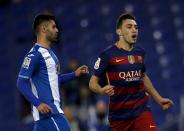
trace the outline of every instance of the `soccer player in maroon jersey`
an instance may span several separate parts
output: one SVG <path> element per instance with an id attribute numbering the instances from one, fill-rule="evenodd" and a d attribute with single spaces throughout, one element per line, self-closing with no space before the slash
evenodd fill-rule
<path id="1" fill-rule="evenodd" d="M 91 90 L 102 95 L 106 95 L 110 96 L 109 111 L 109 117 L 108 115 L 111 131 L 156 131 L 157 129 L 155 121 L 151 112 L 147 105 L 148 101 L 148 94 L 160 105 L 163 110 L 167 109 L 173 105 L 173 101 L 167 98 L 163 98 L 156 90 L 153 85 L 146 73 L 146 67 L 144 62 L 145 52 L 141 47 L 135 45 L 138 35 L 138 27 L 136 22 L 135 17 L 130 14 L 123 14 L 118 18 L 117 24 L 116 31 L 119 37 L 119 41 L 114 44 L 110 46 L 101 53 L 96 62 L 94 68 L 94 74 L 91 78 L 89 84 Z M 100 86 L 99 79 L 106 76 L 108 84 L 103 87 Z"/>

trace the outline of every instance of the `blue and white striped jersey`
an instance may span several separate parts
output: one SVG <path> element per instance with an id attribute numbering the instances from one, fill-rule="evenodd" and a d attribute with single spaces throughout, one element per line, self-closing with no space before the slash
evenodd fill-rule
<path id="1" fill-rule="evenodd" d="M 60 108 L 61 102 L 59 90 L 59 82 L 60 66 L 59 61 L 56 56 L 50 48 L 46 48 L 42 47 L 37 43 L 36 43 L 25 57 L 22 66 L 20 70 L 19 75 L 20 78 L 29 79 L 30 83 L 31 83 L 32 93 L 38 98 L 41 103 L 45 103 L 49 105 L 52 109 L 52 113 L 53 114 L 63 113 L 63 110 Z M 52 115 L 51 114 L 40 114 L 37 109 L 34 105 L 32 105 L 32 109 L 33 117 L 35 121 L 39 120 L 43 117 L 45 116 Z"/>

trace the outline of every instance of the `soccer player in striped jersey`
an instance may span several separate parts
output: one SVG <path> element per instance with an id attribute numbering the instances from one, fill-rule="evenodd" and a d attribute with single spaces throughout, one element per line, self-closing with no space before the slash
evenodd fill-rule
<path id="1" fill-rule="evenodd" d="M 110 126 L 112 131 L 156 131 L 156 124 L 153 117 L 152 113 L 147 105 L 148 101 L 148 96 L 146 92 L 153 97 L 156 102 L 160 105 L 162 109 L 167 109 L 174 104 L 170 99 L 164 98 L 157 92 L 149 78 L 146 73 L 146 68 L 144 62 L 145 55 L 145 51 L 139 46 L 135 45 L 138 34 L 138 26 L 134 17 L 130 14 L 124 14 L 119 17 L 117 23 L 116 32 L 119 37 L 119 41 L 113 45 L 104 50 L 100 55 L 95 64 L 94 69 L 94 74 L 91 78 L 89 84 L 91 90 L 102 95 L 106 95 L 110 96 L 109 111 L 109 115 L 108 115 Z M 106 76 L 108 84 L 102 88 L 99 83 L 99 79 L 103 77 Z"/>
<path id="2" fill-rule="evenodd" d="M 69 124 L 64 115 L 64 113 L 61 107 L 61 99 L 59 91 L 59 86 L 60 88 L 62 83 L 72 80 L 76 77 L 81 76 L 79 75 L 88 73 L 88 67 L 84 65 L 80 67 L 74 72 L 66 74 L 60 74 L 60 64 L 57 57 L 54 53 L 51 48 L 52 43 L 57 40 L 58 29 L 55 22 L 55 16 L 48 14 L 41 14 L 37 16 L 36 15 L 33 25 L 34 30 L 36 35 L 37 41 L 27 55 L 25 56 L 24 61 L 20 70 L 17 82 L 18 88 L 23 95 L 25 96 L 32 106 L 32 112 L 35 123 L 34 131 L 71 131 Z"/>

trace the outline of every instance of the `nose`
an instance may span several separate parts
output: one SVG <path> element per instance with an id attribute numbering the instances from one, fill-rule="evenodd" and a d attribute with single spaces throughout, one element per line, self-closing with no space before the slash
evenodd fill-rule
<path id="1" fill-rule="evenodd" d="M 56 29 L 56 33 L 60 32 L 59 31 L 57 27 Z"/>
<path id="2" fill-rule="evenodd" d="M 138 29 L 136 28 L 132 28 L 132 32 L 135 33 L 139 32 L 138 31 Z"/>

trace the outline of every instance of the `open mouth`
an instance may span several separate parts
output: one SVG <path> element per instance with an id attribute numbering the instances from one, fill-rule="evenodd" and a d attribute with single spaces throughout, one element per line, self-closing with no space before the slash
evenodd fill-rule
<path id="1" fill-rule="evenodd" d="M 137 37 L 136 33 L 135 35 L 132 35 L 133 40 L 134 39 L 137 38 Z"/>

